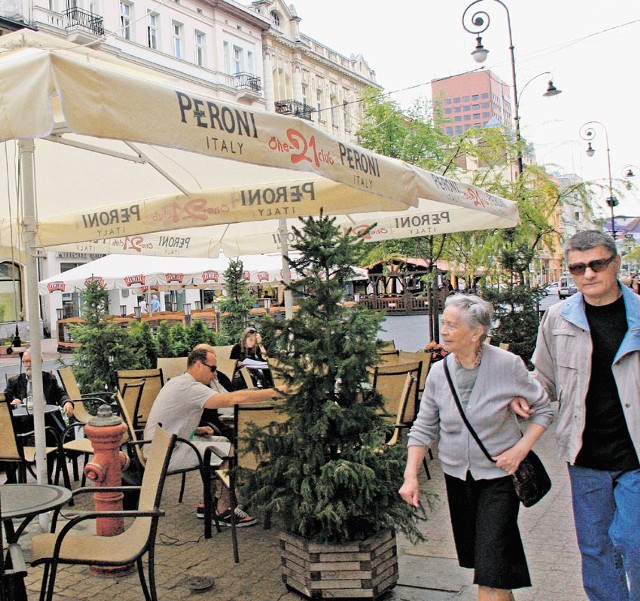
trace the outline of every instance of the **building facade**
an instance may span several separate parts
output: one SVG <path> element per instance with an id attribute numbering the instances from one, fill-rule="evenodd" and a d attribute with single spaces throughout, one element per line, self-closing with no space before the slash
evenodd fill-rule
<path id="1" fill-rule="evenodd" d="M 258 0 L 252 4 L 259 13 L 270 20 L 271 27 L 264 35 L 263 47 L 266 101 L 268 110 L 274 110 L 283 114 L 290 114 L 311 120 L 321 129 L 338 138 L 354 141 L 361 114 L 360 98 L 367 87 L 379 88 L 375 81 L 375 74 L 361 55 L 345 56 L 300 32 L 300 20 L 293 5 L 288 5 L 279 0 Z"/>
<path id="2" fill-rule="evenodd" d="M 472 128 L 480 128 L 493 125 L 501 125 L 511 128 L 513 116 L 510 87 L 489 69 L 475 71 L 433 80 L 431 82 L 431 90 L 435 113 L 438 117 L 437 124 L 444 133 L 451 136 L 459 135 Z"/>
<path id="3" fill-rule="evenodd" d="M 0 4 L 0 35 L 24 28 L 39 30 L 160 72 L 179 81 L 178 86 L 228 102 L 240 103 L 255 110 L 273 111 L 312 121 L 321 129 L 340 139 L 354 143 L 361 112 L 360 98 L 367 87 L 379 88 L 375 81 L 375 74 L 361 55 L 346 56 L 303 34 L 295 7 L 278 0 L 261 0 L 245 4 L 231 0 L 4 0 Z M 17 323 L 28 318 L 24 313 L 22 263 L 14 257 L 0 257 L 0 338 L 9 336 Z M 44 297 L 42 305 L 44 328 L 54 333 L 57 315 L 78 316 L 80 311 L 78 294 Z M 97 258 L 87 255 L 45 252 L 39 260 L 41 280 Z M 114 291 L 110 295 L 111 312 L 117 314 L 126 309 L 130 314 L 137 303 L 137 296 Z M 199 291 L 174 292 L 161 296 L 162 308 L 194 301 L 189 296 Z M 24 329 L 27 323 L 18 323 Z"/>

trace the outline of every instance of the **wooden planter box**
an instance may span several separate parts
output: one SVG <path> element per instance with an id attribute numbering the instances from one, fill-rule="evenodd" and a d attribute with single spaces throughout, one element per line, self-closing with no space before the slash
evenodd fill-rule
<path id="1" fill-rule="evenodd" d="M 398 578 L 397 550 L 395 532 L 388 529 L 364 541 L 340 545 L 312 543 L 296 536 L 280 532 L 280 539 L 283 582 L 290 588 L 311 599 L 376 599 L 396 585 Z"/>

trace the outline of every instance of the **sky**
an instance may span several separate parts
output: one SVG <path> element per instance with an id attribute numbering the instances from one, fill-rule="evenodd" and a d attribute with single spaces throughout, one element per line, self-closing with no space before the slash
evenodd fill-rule
<path id="1" fill-rule="evenodd" d="M 515 56 L 522 136 L 534 144 L 537 162 L 556 172 L 574 173 L 587 180 L 608 185 L 607 142 L 608 135 L 611 163 L 611 174 L 620 204 L 615 214 L 640 215 L 640 71 L 640 1 L 633 0 L 504 0 L 509 10 Z M 478 69 L 470 54 L 476 45 L 475 37 L 462 27 L 462 16 L 469 3 L 457 0 L 396 0 L 386 3 L 369 0 L 294 0 L 301 31 L 344 55 L 361 54 L 376 73 L 377 82 L 404 107 L 417 97 L 430 99 L 430 80 Z M 507 14 L 497 0 L 481 0 L 469 11 L 484 10 L 490 15 L 490 25 L 483 35 L 483 45 L 490 51 L 485 65 L 511 86 L 511 75 Z M 585 152 L 588 143 L 579 137 L 582 126 L 589 121 L 599 121 L 605 128 L 595 123 L 592 143 L 595 153 L 590 159 Z M 597 193 L 593 202 L 596 215 L 610 217 L 605 191 Z M 554 84 L 563 93 L 553 98 L 543 98 L 549 77 L 539 74 L 552 72 Z M 623 178 L 628 164 L 636 174 L 634 188 L 627 192 Z"/>

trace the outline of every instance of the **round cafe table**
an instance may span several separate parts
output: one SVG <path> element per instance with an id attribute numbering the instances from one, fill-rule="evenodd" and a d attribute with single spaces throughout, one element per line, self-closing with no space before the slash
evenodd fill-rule
<path id="1" fill-rule="evenodd" d="M 28 524 L 38 515 L 55 509 L 67 503 L 71 498 L 71 491 L 63 487 L 46 484 L 5 484 L 0 486 L 0 503 L 2 515 L 1 519 L 4 525 L 8 544 L 16 542 Z M 23 519 L 18 528 L 14 530 L 13 519 Z"/>
<path id="2" fill-rule="evenodd" d="M 32 417 L 33 413 L 33 408 L 29 409 L 23 404 L 13 407 L 12 408 L 14 417 L 24 418 L 25 417 Z M 44 412 L 45 416 L 47 414 L 58 412 L 60 411 L 60 406 L 53 404 L 45 404 Z"/>

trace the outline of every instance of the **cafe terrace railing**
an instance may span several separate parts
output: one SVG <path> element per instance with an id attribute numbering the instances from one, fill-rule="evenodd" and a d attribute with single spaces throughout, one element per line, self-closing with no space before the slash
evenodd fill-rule
<path id="1" fill-rule="evenodd" d="M 385 296 L 367 295 L 360 295 L 358 302 L 374 310 L 383 310 L 390 315 L 400 315 L 423 314 L 429 313 L 429 303 L 426 296 L 417 296 L 409 294 L 407 295 L 389 295 Z M 443 308 L 439 306 L 439 311 Z"/>

